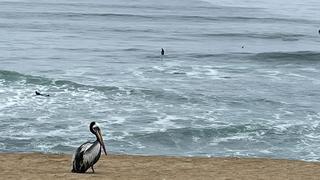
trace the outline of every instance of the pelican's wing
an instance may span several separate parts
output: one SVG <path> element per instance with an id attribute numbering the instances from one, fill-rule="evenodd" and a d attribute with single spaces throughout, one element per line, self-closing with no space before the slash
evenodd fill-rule
<path id="1" fill-rule="evenodd" d="M 78 147 L 76 151 L 73 155 L 73 161 L 74 161 L 76 157 L 78 160 L 78 157 L 86 152 L 93 144 L 92 142 L 87 142 L 83 144 L 79 147 Z"/>
<path id="2" fill-rule="evenodd" d="M 87 150 L 94 144 L 90 142 L 85 142 L 87 143 L 82 144 L 76 151 L 73 155 L 72 160 L 72 164 L 73 168 L 72 172 L 84 172 L 90 167 L 88 163 L 84 161 L 84 155 Z"/>
<path id="3" fill-rule="evenodd" d="M 89 164 L 91 166 L 95 163 L 96 163 L 100 156 L 101 151 L 101 147 L 99 142 L 97 141 L 95 141 L 90 147 L 86 149 L 83 155 L 83 162 Z"/>

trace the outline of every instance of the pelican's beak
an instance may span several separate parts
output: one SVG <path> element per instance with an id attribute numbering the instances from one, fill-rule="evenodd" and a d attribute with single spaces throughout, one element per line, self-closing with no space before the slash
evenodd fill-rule
<path id="1" fill-rule="evenodd" d="M 105 153 L 106 156 L 107 154 L 106 150 L 102 136 L 101 130 L 99 130 L 101 129 L 97 130 L 97 134 L 98 140 L 102 147 Z"/>

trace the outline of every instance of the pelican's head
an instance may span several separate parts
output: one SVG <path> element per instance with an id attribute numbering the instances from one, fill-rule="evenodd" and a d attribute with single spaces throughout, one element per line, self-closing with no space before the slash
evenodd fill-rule
<path id="1" fill-rule="evenodd" d="M 106 149 L 104 143 L 101 130 L 100 129 L 97 123 L 95 122 L 91 122 L 90 125 L 90 130 L 92 133 L 96 135 L 98 141 L 101 145 L 105 153 L 106 156 L 107 154 Z"/>

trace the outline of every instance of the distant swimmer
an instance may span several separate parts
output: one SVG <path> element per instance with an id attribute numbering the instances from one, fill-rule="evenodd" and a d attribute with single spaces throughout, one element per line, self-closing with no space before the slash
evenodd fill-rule
<path id="1" fill-rule="evenodd" d="M 320 28 L 318 32 L 319 32 L 320 35 Z"/>
<path id="2" fill-rule="evenodd" d="M 244 46 L 241 47 L 244 48 Z"/>
<path id="3" fill-rule="evenodd" d="M 161 48 L 161 53 L 162 57 L 164 54 L 164 50 L 165 49 Z"/>
<path id="4" fill-rule="evenodd" d="M 51 95 L 47 94 L 43 94 L 37 91 L 35 91 L 35 93 L 36 95 L 49 97 Z"/>

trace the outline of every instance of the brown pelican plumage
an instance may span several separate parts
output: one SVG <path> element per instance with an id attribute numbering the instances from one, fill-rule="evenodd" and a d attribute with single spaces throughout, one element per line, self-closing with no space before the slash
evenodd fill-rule
<path id="1" fill-rule="evenodd" d="M 72 160 L 72 164 L 73 168 L 72 167 L 72 172 L 77 173 L 85 173 L 91 166 L 91 168 L 94 173 L 93 165 L 99 160 L 101 153 L 101 146 L 103 149 L 106 156 L 107 154 L 106 150 L 102 136 L 101 131 L 97 124 L 95 122 L 91 122 L 89 128 L 90 126 L 90 130 L 96 137 L 96 141 L 92 142 L 87 142 L 78 147 L 73 156 Z"/>

